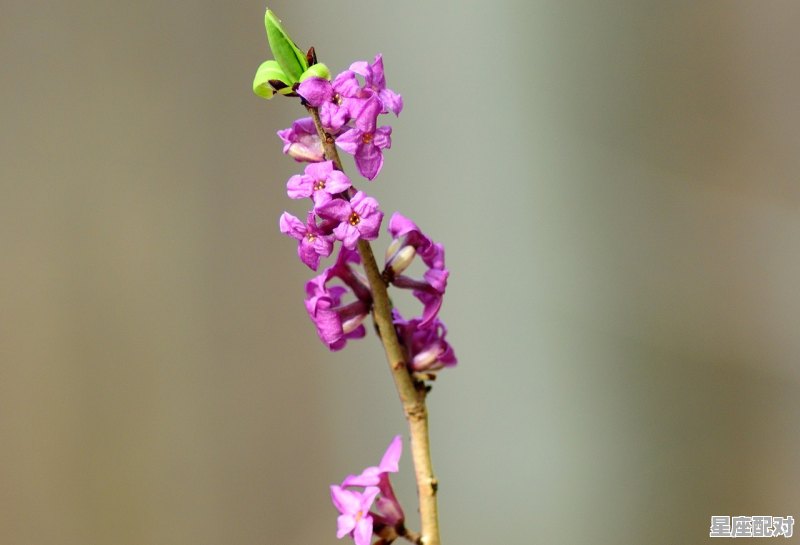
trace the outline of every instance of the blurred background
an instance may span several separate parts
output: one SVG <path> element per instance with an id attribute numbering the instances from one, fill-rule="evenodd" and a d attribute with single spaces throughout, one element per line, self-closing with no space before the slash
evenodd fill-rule
<path id="1" fill-rule="evenodd" d="M 334 72 L 383 52 L 389 85 L 406 99 L 380 178 L 359 184 L 378 198 L 387 212 L 403 211 L 446 248 L 451 277 L 442 313 L 461 364 L 440 374 L 429 403 L 444 543 L 650 544 L 706 543 L 711 515 L 800 515 L 800 330 L 800 81 L 797 1 L 561 2 L 560 1 L 275 2 L 271 5 L 301 47 L 312 45 Z M 278 215 L 304 209 L 284 196 L 285 180 L 302 167 L 282 155 L 276 132 L 304 113 L 298 104 L 281 98 L 267 103 L 250 92 L 255 68 L 269 56 L 263 25 L 264 2 L 132 2 L 3 0 L 0 35 L 0 543 L 11 545 L 205 545 L 337 543 L 328 485 L 377 462 L 394 433 L 408 433 L 375 336 L 331 355 L 318 340 L 302 303 L 304 282 L 313 275 L 295 257 L 295 242 L 278 234 Z M 418 527 L 411 465 L 406 451 L 395 482 L 413 528 Z"/>

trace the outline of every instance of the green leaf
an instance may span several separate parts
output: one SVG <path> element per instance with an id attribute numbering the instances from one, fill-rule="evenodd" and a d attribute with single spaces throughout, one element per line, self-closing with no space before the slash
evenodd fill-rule
<path id="1" fill-rule="evenodd" d="M 255 94 L 264 98 L 269 99 L 274 95 L 276 91 L 274 86 L 269 81 L 275 81 L 283 83 L 288 91 L 280 90 L 283 92 L 291 92 L 291 84 L 288 83 L 288 79 L 279 65 L 275 60 L 267 60 L 260 65 L 255 75 L 253 82 L 253 90 Z"/>
<path id="2" fill-rule="evenodd" d="M 301 76 L 308 68 L 308 62 L 304 53 L 295 45 L 281 25 L 279 20 L 272 11 L 268 9 L 265 15 L 265 25 L 268 41 L 274 57 L 287 77 L 290 84 L 297 82 Z"/>
<path id="3" fill-rule="evenodd" d="M 300 76 L 299 81 L 301 82 L 308 78 L 312 77 L 316 77 L 323 78 L 329 80 L 331 79 L 331 75 L 329 70 L 327 66 L 322 63 L 318 63 L 311 66 Z"/>

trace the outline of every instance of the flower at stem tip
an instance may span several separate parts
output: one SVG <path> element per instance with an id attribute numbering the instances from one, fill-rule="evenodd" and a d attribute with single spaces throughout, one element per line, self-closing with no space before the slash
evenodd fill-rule
<path id="1" fill-rule="evenodd" d="M 401 96 L 390 89 L 386 87 L 382 55 L 379 53 L 371 64 L 364 61 L 358 61 L 351 64 L 350 70 L 364 77 L 365 79 L 365 87 L 375 92 L 381 101 L 383 113 L 393 112 L 395 115 L 399 115 L 403 107 L 403 101 Z"/>

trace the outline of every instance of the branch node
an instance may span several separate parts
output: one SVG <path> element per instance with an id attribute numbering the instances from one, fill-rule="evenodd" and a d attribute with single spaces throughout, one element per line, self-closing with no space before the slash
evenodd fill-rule
<path id="1" fill-rule="evenodd" d="M 425 404 L 419 402 L 415 402 L 410 404 L 405 407 L 405 412 L 407 419 L 415 421 L 424 421 L 427 417 L 427 410 Z"/>

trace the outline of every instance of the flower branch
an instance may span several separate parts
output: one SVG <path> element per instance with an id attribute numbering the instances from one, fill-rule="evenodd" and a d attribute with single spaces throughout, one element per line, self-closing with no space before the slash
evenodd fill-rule
<path id="1" fill-rule="evenodd" d="M 280 219 L 280 231 L 297 240 L 299 260 L 316 272 L 322 258 L 331 256 L 338 241 L 340 250 L 334 264 L 306 283 L 306 308 L 322 341 L 332 350 L 342 350 L 348 341 L 366 336 L 363 320 L 371 313 L 410 431 L 421 522 L 420 534 L 406 529 L 404 512 L 392 489 L 388 474 L 397 472 L 402 446 L 401 436 L 395 436 L 378 466 L 366 468 L 361 474 L 348 476 L 340 485 L 331 486 L 331 500 L 339 512 L 337 537 L 351 536 L 357 545 L 370 545 L 373 534 L 379 538 L 375 545 L 385 545 L 401 537 L 418 545 L 440 545 L 437 499 L 438 484 L 432 469 L 426 399 L 431 387 L 425 382 L 436 378 L 437 371 L 458 363 L 446 337 L 447 329 L 438 317 L 449 274 L 444 261 L 444 247 L 428 238 L 411 220 L 395 212 L 387 225 L 392 242 L 387 250 L 384 269 L 380 270 L 370 242 L 377 238 L 384 215 L 377 200 L 355 188 L 343 170 L 338 148 L 353 156 L 359 175 L 373 181 L 383 168 L 384 150 L 391 148 L 391 126 L 378 126 L 379 116 L 390 113 L 399 115 L 403 107 L 402 97 L 386 87 L 382 58 L 379 54 L 372 62 L 353 62 L 349 68 L 332 79 L 328 68 L 318 61 L 313 47 L 305 55 L 290 39 L 272 11 L 264 16 L 268 39 L 275 59 L 261 63 L 253 83 L 254 93 L 268 99 L 277 94 L 299 99 L 311 117 L 296 120 L 290 128 L 277 132 L 284 143 L 284 152 L 299 162 L 307 162 L 304 173 L 290 177 L 286 192 L 291 199 L 310 199 L 312 206 L 304 222 L 285 211 Z M 393 305 L 388 293 L 388 286 L 410 290 L 423 306 L 421 316 L 405 320 Z M 411 278 L 404 273 L 417 255 L 428 268 L 421 279 Z M 344 298 L 356 299 L 345 304 Z"/>

